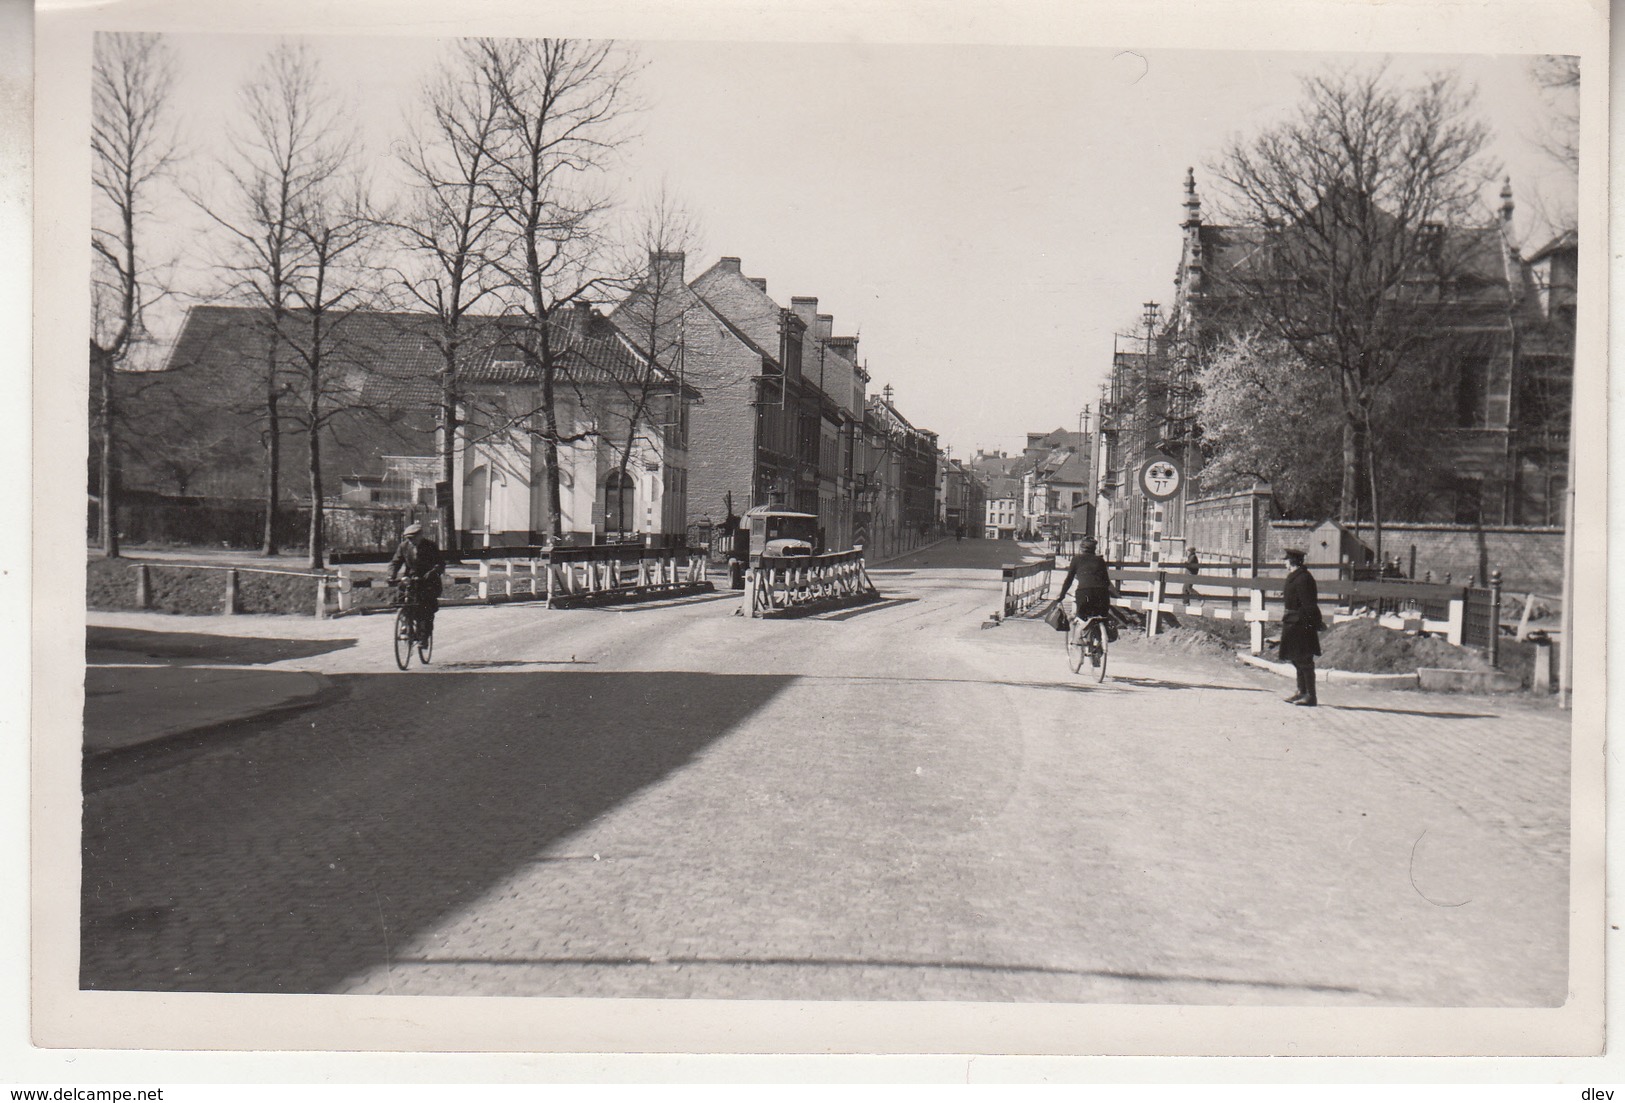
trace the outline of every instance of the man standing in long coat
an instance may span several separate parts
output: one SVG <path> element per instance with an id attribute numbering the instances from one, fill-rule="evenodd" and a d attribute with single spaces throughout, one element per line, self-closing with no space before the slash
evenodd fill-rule
<path id="1" fill-rule="evenodd" d="M 1294 664 L 1297 676 L 1297 693 L 1286 699 L 1289 704 L 1312 707 L 1317 706 L 1314 658 L 1320 654 L 1319 633 L 1325 625 L 1318 603 L 1318 591 L 1313 575 L 1304 567 L 1305 553 L 1297 549 L 1287 549 L 1284 553 L 1285 563 L 1289 571 L 1283 588 L 1284 605 L 1283 626 L 1279 649 L 1280 660 Z"/>

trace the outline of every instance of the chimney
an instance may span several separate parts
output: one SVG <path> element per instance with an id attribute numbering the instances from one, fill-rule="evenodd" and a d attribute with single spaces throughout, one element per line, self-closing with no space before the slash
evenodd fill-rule
<path id="1" fill-rule="evenodd" d="M 747 279 L 752 284 L 765 295 L 767 291 L 767 279 L 760 277 L 752 277 Z"/>
<path id="2" fill-rule="evenodd" d="M 685 253 L 681 251 L 651 251 L 649 257 L 649 270 L 655 287 L 664 290 L 675 288 L 684 282 L 685 266 Z"/>
<path id="3" fill-rule="evenodd" d="M 809 331 L 816 333 L 816 320 L 818 300 L 816 297 L 796 296 L 791 298 L 790 306 L 792 311 L 801 319 Z"/>
<path id="4" fill-rule="evenodd" d="M 725 256 L 719 259 L 717 267 L 722 270 L 738 274 L 741 272 L 741 257 Z"/>
<path id="5" fill-rule="evenodd" d="M 1506 177 L 1500 195 L 1502 202 L 1500 210 L 1501 221 L 1504 227 L 1510 230 L 1515 206 L 1513 199 L 1513 192 L 1510 177 Z"/>
<path id="6" fill-rule="evenodd" d="M 832 315 L 819 313 L 815 315 L 816 321 L 814 328 L 816 336 L 820 339 L 829 342 L 833 332 L 833 319 Z"/>
<path id="7" fill-rule="evenodd" d="M 592 303 L 578 299 L 571 302 L 571 308 L 566 319 L 566 331 L 570 336 L 585 337 L 589 335 L 593 323 L 598 316 Z"/>
<path id="8" fill-rule="evenodd" d="M 828 338 L 829 347 L 848 360 L 855 362 L 859 339 L 855 336 L 842 336 Z"/>

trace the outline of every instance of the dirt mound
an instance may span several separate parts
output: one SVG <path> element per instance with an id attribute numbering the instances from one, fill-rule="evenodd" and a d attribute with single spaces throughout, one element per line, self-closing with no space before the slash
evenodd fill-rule
<path id="1" fill-rule="evenodd" d="M 1221 634 L 1196 624 L 1182 624 L 1164 628 L 1155 637 L 1144 637 L 1149 645 L 1162 650 L 1177 651 L 1192 654 L 1231 657 L 1235 650 L 1235 643 Z"/>
<path id="2" fill-rule="evenodd" d="M 1363 673 L 1410 673 L 1421 667 L 1473 670 L 1489 670 L 1489 663 L 1476 652 L 1452 645 L 1442 639 L 1410 635 L 1383 627 L 1373 620 L 1359 619 L 1333 626 L 1321 635 L 1322 654 L 1316 665 L 1326 668 Z"/>

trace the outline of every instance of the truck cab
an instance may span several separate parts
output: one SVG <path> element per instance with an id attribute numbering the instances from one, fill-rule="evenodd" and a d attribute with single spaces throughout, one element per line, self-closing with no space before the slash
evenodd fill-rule
<path id="1" fill-rule="evenodd" d="M 822 552 L 822 540 L 816 515 L 767 506 L 758 506 L 747 511 L 741 518 L 733 539 L 729 560 L 730 581 L 734 589 L 743 588 L 745 570 L 759 567 L 762 556 L 775 557 L 813 556 Z"/>

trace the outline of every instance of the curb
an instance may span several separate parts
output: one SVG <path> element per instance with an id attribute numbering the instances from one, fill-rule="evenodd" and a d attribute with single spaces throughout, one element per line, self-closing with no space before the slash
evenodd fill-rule
<path id="1" fill-rule="evenodd" d="M 1487 694 L 1520 692 L 1523 687 L 1521 681 L 1500 671 L 1475 671 L 1446 668 L 1419 668 L 1417 673 L 1422 689 L 1441 692 L 1462 692 Z"/>
<path id="2" fill-rule="evenodd" d="M 1417 673 L 1381 674 L 1353 672 L 1330 669 L 1316 669 L 1317 678 L 1325 684 L 1349 685 L 1380 689 L 1408 689 L 1421 688 L 1421 680 Z M 1276 662 L 1246 653 L 1238 653 L 1237 657 L 1241 662 L 1283 677 L 1295 677 L 1295 668 L 1290 664 Z"/>

